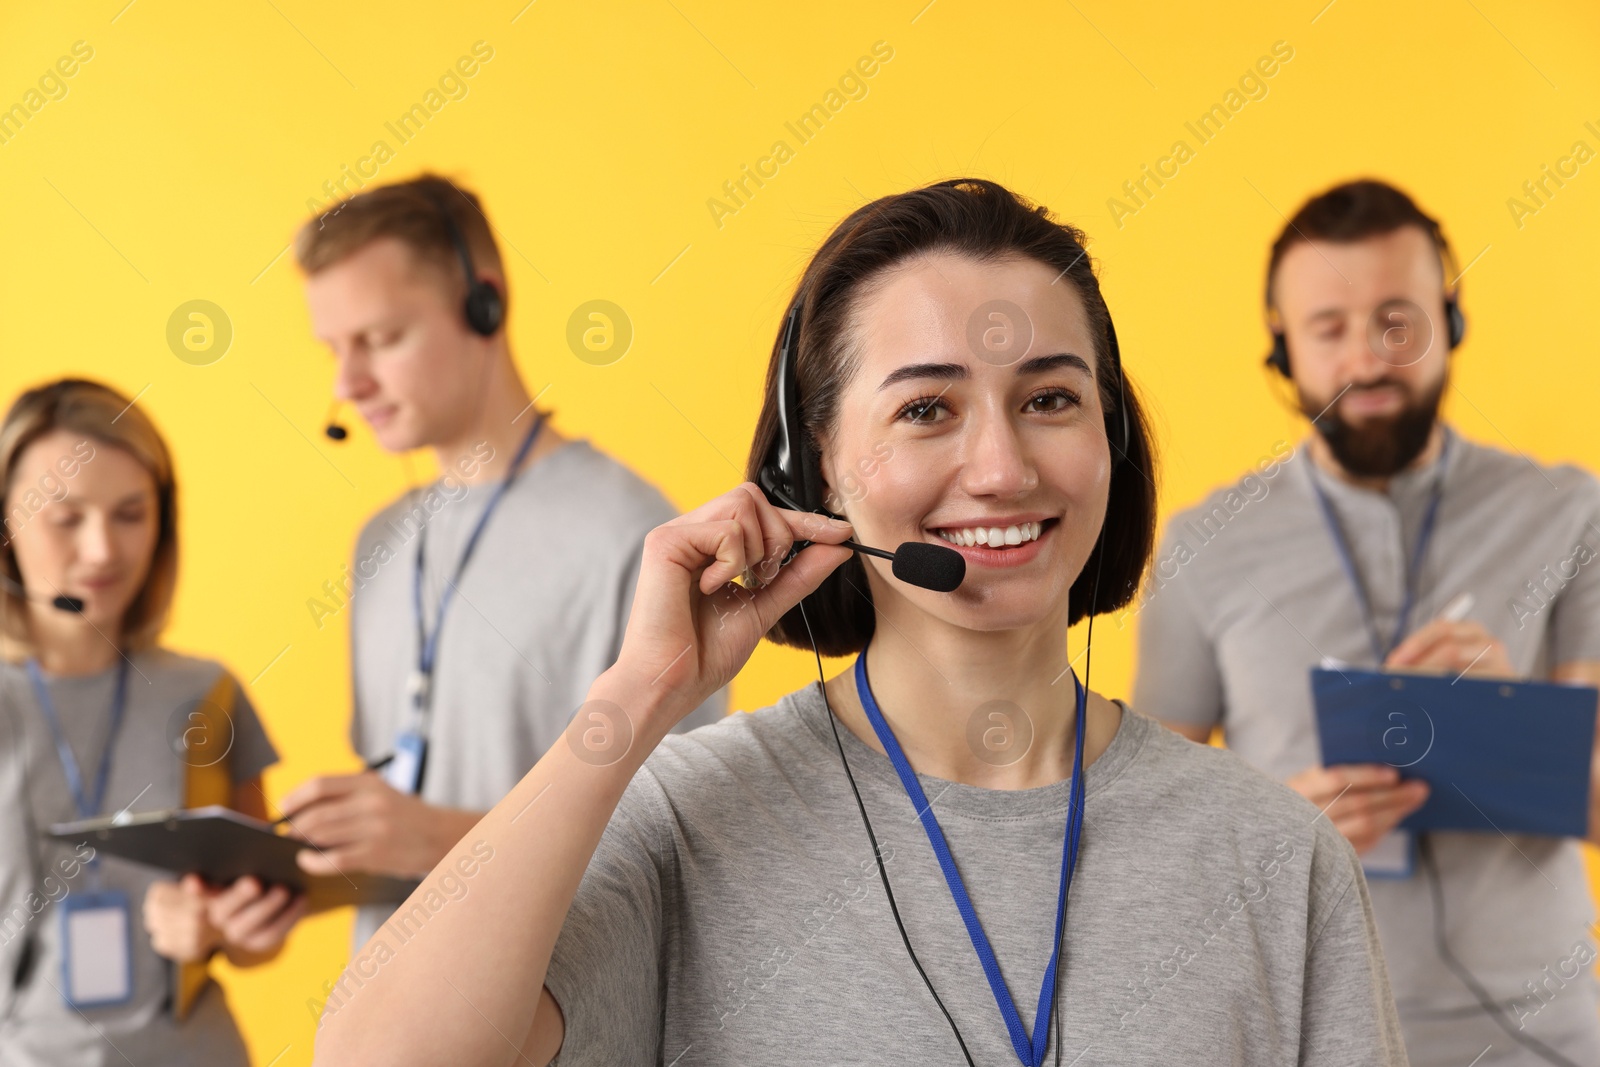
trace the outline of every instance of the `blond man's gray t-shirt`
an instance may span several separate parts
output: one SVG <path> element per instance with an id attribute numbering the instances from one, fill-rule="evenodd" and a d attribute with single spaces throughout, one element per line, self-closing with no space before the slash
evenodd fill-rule
<path id="1" fill-rule="evenodd" d="M 678 514 L 657 489 L 583 440 L 572 440 L 523 468 L 499 502 L 457 583 L 439 638 L 423 799 L 437 806 L 478 811 L 492 809 L 562 734 L 596 678 L 616 660 L 631 608 L 645 535 Z M 422 609 L 431 636 L 440 596 L 452 580 L 469 536 L 499 482 L 471 485 L 448 477 L 396 501 L 371 519 L 360 535 L 351 573 L 355 586 L 350 602 L 354 704 L 350 738 L 356 751 L 368 761 L 390 753 L 409 706 L 407 680 L 418 662 L 413 587 L 420 529 L 426 526 Z M 359 907 L 352 945 L 360 949 L 394 911 L 385 904 Z M 683 730 L 716 720 L 727 709 L 723 690 L 690 716 Z"/>
<path id="2" fill-rule="evenodd" d="M 835 742 L 818 684 L 759 711 L 665 739 L 633 780 L 603 834 L 556 944 L 546 980 L 566 1020 L 559 1065 L 667 1064 L 683 1067 L 798 1063 L 896 1065 L 963 1063 L 960 1048 L 902 945 Z M 1063 1064 L 1404 1064 L 1399 1032 L 1363 881 L 1352 849 L 1308 802 L 1224 752 L 1194 745 L 1124 707 L 1113 742 L 1085 771 L 1085 817 L 1079 863 L 1071 886 L 1058 993 Z M 1070 781 L 1019 791 L 992 790 L 920 776 L 1025 1025 L 1031 1030 L 1052 937 Z M 906 933 L 977 1064 L 1015 1064 L 1017 1056 L 922 825 L 889 760 L 841 727 L 842 744 L 874 826 Z"/>
<path id="3" fill-rule="evenodd" d="M 1317 471 L 1303 448 L 1281 451 L 1250 473 L 1171 518 L 1142 596 L 1121 620 L 1139 626 L 1134 702 L 1157 719 L 1223 729 L 1229 749 L 1280 780 L 1321 762 L 1308 674 L 1325 656 L 1370 668 L 1375 665 L 1367 630 L 1312 488 L 1313 475 L 1330 496 L 1384 638 L 1396 628 L 1407 569 L 1440 465 L 1436 462 L 1394 476 L 1386 493 L 1359 488 Z M 1538 680 L 1558 664 L 1600 660 L 1600 482 L 1577 466 L 1543 466 L 1525 456 L 1479 445 L 1456 434 L 1446 459 L 1435 529 L 1418 571 L 1410 629 L 1423 625 L 1463 591 L 1475 597 L 1469 615 L 1502 641 L 1518 674 Z M 1513 834 L 1430 834 L 1438 864 L 1450 950 L 1483 984 L 1513 1026 L 1581 1063 L 1600 1063 L 1600 999 L 1594 977 L 1593 905 L 1578 842 Z M 1492 1048 L 1483 1063 L 1541 1063 L 1488 1017 L 1436 949 L 1433 908 L 1427 880 L 1420 870 L 1410 878 L 1371 878 L 1371 895 L 1413 1064 L 1456 1067 Z"/>

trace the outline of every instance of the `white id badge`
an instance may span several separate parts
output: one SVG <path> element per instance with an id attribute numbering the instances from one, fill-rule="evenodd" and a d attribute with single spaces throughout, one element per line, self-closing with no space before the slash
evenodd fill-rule
<path id="1" fill-rule="evenodd" d="M 392 759 L 383 772 L 385 780 L 397 791 L 408 794 L 418 793 L 427 749 L 427 739 L 416 731 L 406 731 L 396 738 Z"/>
<path id="2" fill-rule="evenodd" d="M 1415 866 L 1415 836 L 1409 831 L 1393 830 L 1379 838 L 1376 844 L 1361 856 L 1363 870 L 1368 878 L 1400 879 L 1411 877 Z"/>
<path id="3" fill-rule="evenodd" d="M 59 902 L 62 938 L 62 991 L 67 1004 L 75 1008 L 106 1007 L 125 1003 L 132 999 L 131 910 L 127 893 L 115 890 L 68 895 Z"/>

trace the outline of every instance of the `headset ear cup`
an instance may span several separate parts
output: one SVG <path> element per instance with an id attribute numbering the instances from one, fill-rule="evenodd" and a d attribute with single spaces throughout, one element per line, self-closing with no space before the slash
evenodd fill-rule
<path id="1" fill-rule="evenodd" d="M 1273 344 L 1265 360 L 1265 364 L 1273 369 L 1286 379 L 1291 377 L 1289 357 L 1285 335 L 1280 332 L 1273 332 Z"/>
<path id="2" fill-rule="evenodd" d="M 1445 302 L 1445 308 L 1447 328 L 1447 338 L 1449 349 L 1453 350 L 1461 344 L 1466 330 L 1466 321 L 1457 299 L 1448 297 Z"/>
<path id="3" fill-rule="evenodd" d="M 490 337 L 499 331 L 504 319 L 504 302 L 497 288 L 491 283 L 479 280 L 469 287 L 465 303 L 465 318 L 470 328 L 481 336 Z"/>

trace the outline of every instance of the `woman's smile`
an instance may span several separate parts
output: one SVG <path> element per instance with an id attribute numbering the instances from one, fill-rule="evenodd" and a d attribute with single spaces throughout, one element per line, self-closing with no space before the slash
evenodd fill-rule
<path id="1" fill-rule="evenodd" d="M 1055 517 L 1025 516 L 1002 516 L 991 519 L 981 518 L 928 528 L 931 533 L 963 555 L 970 565 L 989 567 L 1012 567 L 1024 565 L 1037 558 L 1042 551 L 1042 543 L 1051 536 L 1060 521 Z"/>

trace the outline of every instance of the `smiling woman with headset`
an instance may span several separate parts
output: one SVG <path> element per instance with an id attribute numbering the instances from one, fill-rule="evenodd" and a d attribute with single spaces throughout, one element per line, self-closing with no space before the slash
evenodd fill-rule
<path id="1" fill-rule="evenodd" d="M 1403 1064 L 1404 1053 L 1361 873 L 1351 848 L 1311 805 L 1221 751 L 1190 743 L 1088 688 L 1089 659 L 1068 649 L 1069 625 L 1129 602 L 1151 554 L 1155 514 L 1153 448 L 1080 233 L 994 183 L 962 178 L 874 201 L 841 222 L 806 270 L 775 346 L 746 483 L 650 534 L 621 656 L 595 683 L 567 735 L 437 868 L 407 905 L 430 912 L 426 934 L 352 963 L 320 1027 L 317 1063 L 745 1064 L 753 1062 Z M 761 710 L 675 737 L 668 728 L 739 670 L 763 635 L 790 644 L 856 660 L 850 667 Z M 461 902 L 434 907 L 440 882 L 472 869 Z"/>

